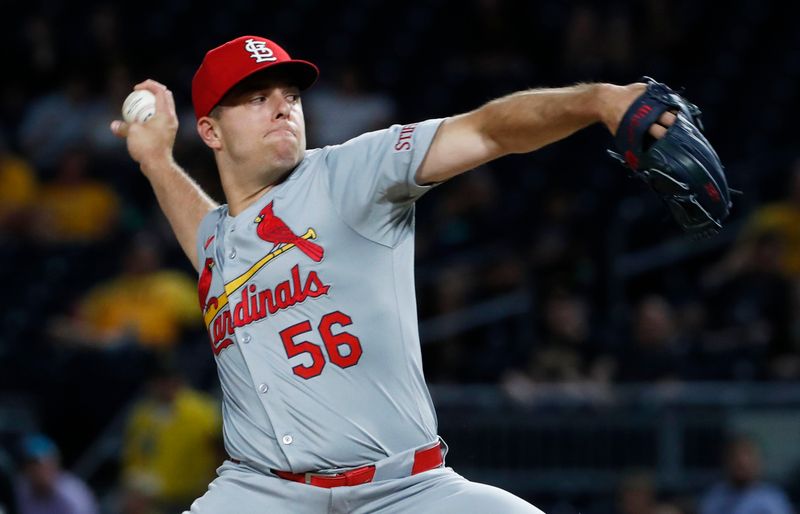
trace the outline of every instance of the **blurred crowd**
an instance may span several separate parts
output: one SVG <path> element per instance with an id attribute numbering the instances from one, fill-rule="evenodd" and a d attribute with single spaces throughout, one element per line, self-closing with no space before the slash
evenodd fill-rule
<path id="1" fill-rule="evenodd" d="M 114 3 L 46 0 L 11 5 L 0 31 L 9 76 L 0 84 L 0 251 L 3 291 L 0 315 L 0 392 L 30 397 L 43 432 L 10 442 L 3 468 L 20 470 L 16 508 L 4 503 L 5 512 L 66 514 L 104 511 L 131 514 L 170 512 L 202 492 L 222 457 L 214 364 L 197 307 L 196 277 L 174 239 L 146 182 L 108 127 L 134 83 L 153 77 L 174 90 L 181 122 L 175 157 L 216 200 L 223 200 L 212 157 L 195 134 L 189 95 L 190 78 L 206 50 L 243 32 L 262 34 L 280 41 L 293 55 L 319 63 L 322 79 L 303 99 L 310 147 L 339 143 L 368 130 L 466 111 L 490 99 L 522 88 L 598 80 L 629 83 L 645 73 L 680 88 L 705 110 L 706 131 L 726 165 L 733 188 L 743 189 L 724 231 L 712 241 L 696 242 L 682 238 L 659 201 L 603 154 L 612 138 L 597 126 L 533 155 L 506 157 L 429 192 L 417 206 L 417 282 L 426 375 L 431 383 L 498 383 L 516 402 L 536 402 L 538 383 L 559 383 L 600 393 L 615 384 L 696 381 L 795 381 L 800 377 L 798 300 L 800 293 L 800 163 L 788 112 L 800 112 L 800 37 L 786 3 L 741 1 L 722 11 L 712 2 L 649 0 L 638 2 L 522 2 L 493 0 L 405 2 L 394 9 L 361 0 L 331 3 L 313 0 L 266 7 L 239 1 L 218 4 L 168 0 L 155 13 Z M 621 483 L 618 503 L 608 511 L 621 514 L 735 514 L 792 512 L 779 491 L 760 486 L 752 492 L 771 510 L 732 506 L 750 499 L 742 484 L 758 483 L 757 447 L 741 438 L 730 443 L 729 484 L 715 487 L 702 502 L 662 503 L 647 472 L 633 473 Z M 118 465 L 99 486 L 114 493 L 100 501 L 59 463 L 73 463 L 120 412 L 124 414 L 126 430 Z"/>

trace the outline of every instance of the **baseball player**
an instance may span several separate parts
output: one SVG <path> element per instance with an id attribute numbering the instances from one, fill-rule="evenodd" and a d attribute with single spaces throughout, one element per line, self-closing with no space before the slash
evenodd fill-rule
<path id="1" fill-rule="evenodd" d="M 208 489 L 189 509 L 192 514 L 335 513 L 542 513 L 539 509 L 503 490 L 468 481 L 443 465 L 447 447 L 438 436 L 435 412 L 423 377 L 414 290 L 414 204 L 426 191 L 450 178 L 503 155 L 532 151 L 600 121 L 613 133 L 629 105 L 644 92 L 645 85 L 590 84 L 520 92 L 495 100 L 469 113 L 371 132 L 336 146 L 307 150 L 301 93 L 314 83 L 319 72 L 313 63 L 293 59 L 274 41 L 245 35 L 208 51 L 192 82 L 192 97 L 199 136 L 214 153 L 227 203 L 217 206 L 177 165 L 171 155 L 178 124 L 171 91 L 151 79 L 135 86 L 155 93 L 158 112 L 146 123 L 112 122 L 113 133 L 126 138 L 129 154 L 139 163 L 187 256 L 199 272 L 199 300 L 221 381 L 225 444 L 229 457 Z M 654 137 L 662 136 L 676 116 L 667 112 L 649 130 Z"/>

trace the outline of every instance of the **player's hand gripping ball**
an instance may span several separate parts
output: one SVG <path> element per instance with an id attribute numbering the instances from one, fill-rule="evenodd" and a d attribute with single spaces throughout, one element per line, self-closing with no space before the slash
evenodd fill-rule
<path id="1" fill-rule="evenodd" d="M 143 123 L 147 121 L 151 116 L 155 114 L 155 108 L 156 100 L 154 94 L 147 90 L 135 90 L 125 100 L 122 107 L 122 116 L 125 122 L 130 123 L 138 122 Z"/>

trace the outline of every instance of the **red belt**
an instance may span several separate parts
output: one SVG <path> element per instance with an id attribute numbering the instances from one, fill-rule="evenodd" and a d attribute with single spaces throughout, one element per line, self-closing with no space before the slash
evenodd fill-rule
<path id="1" fill-rule="evenodd" d="M 369 465 L 335 474 L 315 473 L 295 473 L 283 471 L 272 470 L 274 474 L 283 479 L 325 488 L 330 488 L 344 486 L 353 486 L 371 482 L 375 474 L 375 465 Z M 438 467 L 444 464 L 439 443 L 432 447 L 417 451 L 414 456 L 414 461 L 411 472 L 412 476 Z"/>

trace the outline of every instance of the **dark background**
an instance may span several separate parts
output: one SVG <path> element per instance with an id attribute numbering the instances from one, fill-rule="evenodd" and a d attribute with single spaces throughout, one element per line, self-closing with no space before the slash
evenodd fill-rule
<path id="1" fill-rule="evenodd" d="M 724 290 L 706 288 L 704 278 L 734 250 L 749 219 L 765 205 L 785 198 L 798 151 L 795 127 L 800 109 L 800 47 L 796 3 L 771 0 L 718 3 L 708 1 L 574 2 L 455 1 L 443 0 L 391 2 L 298 0 L 291 2 L 206 2 L 168 0 L 161 2 L 33 1 L 4 4 L 0 28 L 4 80 L 0 84 L 0 137 L 2 151 L 28 161 L 43 184 L 57 176 L 60 156 L 78 147 L 89 156 L 88 175 L 112 187 L 122 200 L 122 215 L 112 231 L 99 240 L 81 244 L 47 245 L 16 225 L 4 227 L 0 237 L 0 364 L 3 395 L 28 407 L 38 428 L 52 435 L 61 446 L 67 466 L 76 462 L 139 390 L 153 357 L 132 347 L 111 353 L 61 348 L 46 331 L 50 319 L 69 314 L 85 292 L 115 274 L 133 236 L 147 230 L 161 240 L 165 267 L 192 273 L 160 215 L 151 190 L 121 145 L 101 136 L 133 84 L 152 77 L 172 89 L 182 121 L 176 149 L 177 160 L 218 200 L 222 199 L 211 155 L 194 134 L 190 97 L 190 81 L 206 50 L 242 34 L 263 35 L 281 43 L 295 57 L 313 61 L 322 69 L 318 88 L 334 88 L 347 72 L 357 77 L 361 94 L 378 95 L 394 103 L 393 123 L 406 123 L 463 112 L 515 90 L 597 81 L 627 84 L 646 74 L 679 89 L 703 109 L 705 129 L 726 167 L 730 184 L 745 193 L 736 199 L 725 230 L 712 241 L 693 242 L 681 235 L 659 200 L 604 154 L 613 138 L 598 124 L 534 154 L 507 157 L 432 191 L 418 203 L 418 296 L 427 377 L 436 388 L 507 384 L 509 371 L 527 369 L 548 336 L 542 312 L 548 300 L 561 294 L 579 298 L 590 312 L 591 343 L 574 352 L 583 364 L 607 355 L 618 370 L 596 387 L 657 384 L 666 376 L 680 383 L 753 384 L 781 387 L 794 384 L 798 314 L 792 301 L 798 277 L 781 276 L 784 297 L 759 276 Z M 688 343 L 668 356 L 635 358 L 631 333 L 640 300 L 656 294 L 686 316 L 678 323 Z M 29 143 L 22 134 L 35 109 L 53 95 L 71 99 L 79 130 L 51 146 Z M 725 307 L 732 297 L 751 299 L 771 328 L 765 342 L 722 354 L 707 350 L 709 337 L 746 330 Z M 484 301 L 522 292 L 524 317 L 500 315 L 472 328 L 461 319 L 458 331 L 437 335 L 433 321 L 452 313 L 487 312 Z M 177 344 L 198 387 L 214 392 L 216 380 L 202 327 L 187 330 Z M 720 451 L 713 432 L 705 449 L 708 466 L 717 461 Z M 551 379 L 531 372 L 533 383 L 569 384 L 569 373 Z M 306 109 L 308 127 L 336 121 L 316 118 Z M 37 121 L 56 130 L 66 117 Z M 691 312 L 701 312 L 700 322 L 685 321 Z M 587 378 L 584 364 L 577 365 L 580 381 Z M 607 465 L 628 466 L 611 455 Z M 101 492 L 110 484 L 94 478 Z M 567 499 L 595 494 L 574 492 Z M 525 437 L 506 434 L 511 442 Z"/>

